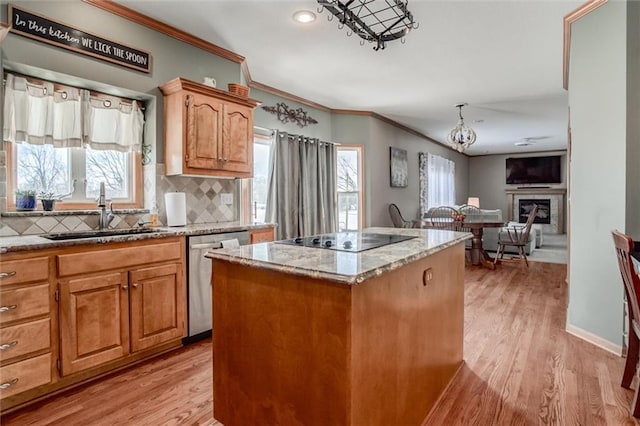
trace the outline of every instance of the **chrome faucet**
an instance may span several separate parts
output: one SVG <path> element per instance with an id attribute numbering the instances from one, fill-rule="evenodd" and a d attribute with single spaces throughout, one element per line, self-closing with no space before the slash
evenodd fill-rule
<path id="1" fill-rule="evenodd" d="M 100 182 L 100 191 L 98 199 L 98 207 L 100 208 L 99 215 L 98 229 L 103 230 L 108 229 L 111 222 L 114 218 L 113 208 L 113 204 L 114 203 L 110 202 L 110 209 L 107 213 L 106 207 L 105 184 L 104 182 Z"/>

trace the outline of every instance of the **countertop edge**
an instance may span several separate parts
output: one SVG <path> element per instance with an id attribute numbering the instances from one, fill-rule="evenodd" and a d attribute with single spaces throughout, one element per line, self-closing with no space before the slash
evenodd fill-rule
<path id="1" fill-rule="evenodd" d="M 155 232 L 136 234 L 65 240 L 49 240 L 39 235 L 33 235 L 11 236 L 0 237 L 0 254 L 29 251 L 33 250 L 62 248 L 94 244 L 104 244 L 108 243 L 137 241 L 151 239 L 160 239 L 179 236 L 192 236 L 221 233 L 256 230 L 261 229 L 272 228 L 276 226 L 275 224 L 243 224 L 237 223 L 223 224 L 209 223 L 207 224 L 194 224 L 181 227 L 157 227 Z"/>
<path id="2" fill-rule="evenodd" d="M 230 252 L 226 252 L 222 250 L 209 251 L 205 256 L 212 259 L 217 259 L 226 261 L 233 263 L 286 273 L 294 275 L 320 279 L 346 285 L 357 285 L 371 278 L 393 270 L 418 260 L 432 255 L 438 252 L 472 238 L 471 233 L 457 233 L 461 235 L 449 241 L 436 246 L 391 262 L 373 269 L 358 274 L 348 275 L 315 270 L 299 266 L 290 266 L 257 260 L 239 257 Z M 275 243 L 260 243 L 266 245 Z"/>

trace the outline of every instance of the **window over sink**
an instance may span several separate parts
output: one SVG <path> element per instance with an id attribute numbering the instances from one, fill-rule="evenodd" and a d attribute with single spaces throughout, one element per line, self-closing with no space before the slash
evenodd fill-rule
<path id="1" fill-rule="evenodd" d="M 56 204 L 56 209 L 94 208 L 101 181 L 106 183 L 107 196 L 119 207 L 142 207 L 141 189 L 141 149 L 144 120 L 142 108 L 138 101 L 24 76 L 6 73 L 3 136 L 7 158 L 7 180 L 8 206 L 10 210 L 14 207 L 13 193 L 17 190 L 32 190 L 39 194 L 46 193 L 65 199 L 63 203 Z"/>

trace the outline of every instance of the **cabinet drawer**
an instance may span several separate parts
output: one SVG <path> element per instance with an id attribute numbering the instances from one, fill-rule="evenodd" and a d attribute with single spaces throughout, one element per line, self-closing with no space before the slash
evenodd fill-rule
<path id="1" fill-rule="evenodd" d="M 0 324 L 17 320 L 50 313 L 49 298 L 49 284 L 43 284 L 43 285 L 0 291 Z"/>
<path id="2" fill-rule="evenodd" d="M 260 230 L 250 231 L 250 243 L 255 244 L 265 242 L 270 242 L 274 240 L 274 233 L 273 229 L 266 229 Z"/>
<path id="3" fill-rule="evenodd" d="M 43 319 L 0 329 L 0 361 L 5 361 L 27 354 L 49 348 L 50 346 L 50 318 Z"/>
<path id="4" fill-rule="evenodd" d="M 32 358 L 12 364 L 6 366 L 0 367 L 0 398 L 4 398 L 35 388 L 35 387 L 47 384 L 51 381 L 51 354 L 46 354 Z"/>
<path id="5" fill-rule="evenodd" d="M 40 257 L 38 258 L 10 261 L 0 260 L 0 286 L 19 283 L 26 283 L 36 281 L 44 281 L 48 279 L 48 257 Z"/>
<path id="6" fill-rule="evenodd" d="M 58 276 L 66 276 L 84 273 L 89 273 L 115 269 L 127 268 L 133 266 L 153 262 L 159 262 L 169 260 L 181 260 L 182 250 L 180 241 L 174 241 L 172 242 L 161 243 L 150 245 L 133 245 L 129 247 L 125 247 L 108 249 L 61 255 L 57 256 L 58 260 Z"/>

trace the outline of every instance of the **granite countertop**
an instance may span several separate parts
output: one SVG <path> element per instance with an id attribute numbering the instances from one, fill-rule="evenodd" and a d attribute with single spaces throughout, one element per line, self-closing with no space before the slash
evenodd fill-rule
<path id="1" fill-rule="evenodd" d="M 265 243 L 210 251 L 206 256 L 215 259 L 220 259 L 253 267 L 269 269 L 304 276 L 323 279 L 349 285 L 358 284 L 368 279 L 430 255 L 471 238 L 471 233 L 429 229 L 407 229 L 374 227 L 362 230 L 369 233 L 405 235 L 418 237 L 412 239 L 356 253 L 275 243 Z"/>
<path id="2" fill-rule="evenodd" d="M 157 239 L 178 236 L 189 236 L 218 233 L 240 231 L 254 229 L 261 229 L 274 227 L 274 224 L 243 224 L 239 222 L 220 222 L 218 223 L 209 223 L 193 224 L 177 227 L 163 227 L 151 228 L 153 232 L 118 235 L 66 240 L 50 240 L 40 235 L 28 235 L 20 236 L 0 237 L 0 254 L 10 252 L 57 248 L 91 244 L 135 241 L 149 239 Z M 117 231 L 121 229 L 111 229 Z"/>

